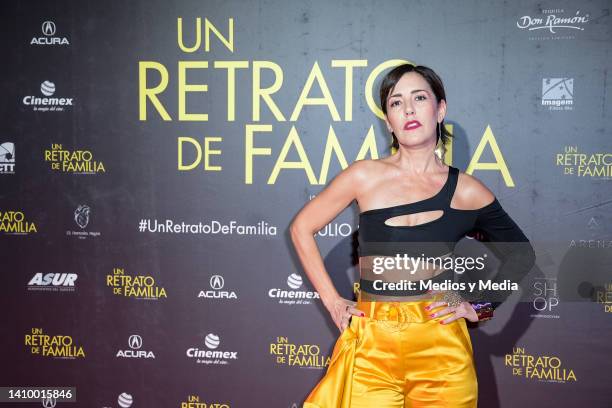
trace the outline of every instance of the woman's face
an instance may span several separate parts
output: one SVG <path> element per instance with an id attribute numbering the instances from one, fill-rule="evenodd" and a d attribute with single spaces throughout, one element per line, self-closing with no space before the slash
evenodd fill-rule
<path id="1" fill-rule="evenodd" d="M 444 118 L 446 111 L 446 102 L 442 100 L 438 103 L 429 83 L 419 74 L 415 72 L 410 72 L 404 74 L 390 92 L 387 102 L 387 114 L 385 120 L 388 130 L 396 135 L 400 145 L 415 146 L 432 143 L 436 144 L 436 127 Z"/>

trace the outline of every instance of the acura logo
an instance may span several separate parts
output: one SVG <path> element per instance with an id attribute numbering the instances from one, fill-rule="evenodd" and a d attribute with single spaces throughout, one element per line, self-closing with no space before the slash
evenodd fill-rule
<path id="1" fill-rule="evenodd" d="M 47 36 L 51 36 L 55 34 L 56 30 L 56 27 L 53 21 L 45 21 L 42 25 L 42 33 Z"/>
<path id="2" fill-rule="evenodd" d="M 222 276 L 218 275 L 213 275 L 210 279 L 209 283 L 212 289 L 219 290 L 223 288 L 224 284 L 224 279 Z"/>
<path id="3" fill-rule="evenodd" d="M 142 346 L 142 340 L 141 336 L 137 335 L 132 335 L 129 337 L 128 344 L 129 342 L 129 347 L 133 349 L 140 349 Z"/>

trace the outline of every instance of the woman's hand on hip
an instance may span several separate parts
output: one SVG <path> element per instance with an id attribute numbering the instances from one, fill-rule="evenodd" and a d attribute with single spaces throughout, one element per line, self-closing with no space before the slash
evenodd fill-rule
<path id="1" fill-rule="evenodd" d="M 364 316 L 365 314 L 360 310 L 355 307 L 357 303 L 341 297 L 337 297 L 325 305 L 331 316 L 334 323 L 342 333 L 349 325 L 351 316 Z"/>

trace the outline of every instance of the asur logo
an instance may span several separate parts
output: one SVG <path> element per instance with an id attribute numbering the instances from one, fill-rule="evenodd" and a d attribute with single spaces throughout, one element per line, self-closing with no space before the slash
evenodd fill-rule
<path id="1" fill-rule="evenodd" d="M 48 36 L 52 36 L 54 35 L 56 31 L 56 27 L 54 22 L 50 21 L 44 21 L 42 25 L 42 31 L 44 35 Z"/>

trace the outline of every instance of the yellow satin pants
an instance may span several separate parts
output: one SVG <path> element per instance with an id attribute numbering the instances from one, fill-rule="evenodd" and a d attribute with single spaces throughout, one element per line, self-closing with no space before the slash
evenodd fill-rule
<path id="1" fill-rule="evenodd" d="M 423 308 L 433 301 L 420 300 L 411 302 L 363 302 L 359 299 L 357 307 L 365 313 L 365 317 L 352 316 L 349 326 L 337 339 L 326 373 L 304 402 L 304 408 L 452 408 L 476 408 L 478 389 L 472 345 L 465 318 L 460 318 L 448 324 L 438 323 L 451 315 L 429 318 L 431 312 Z"/>

